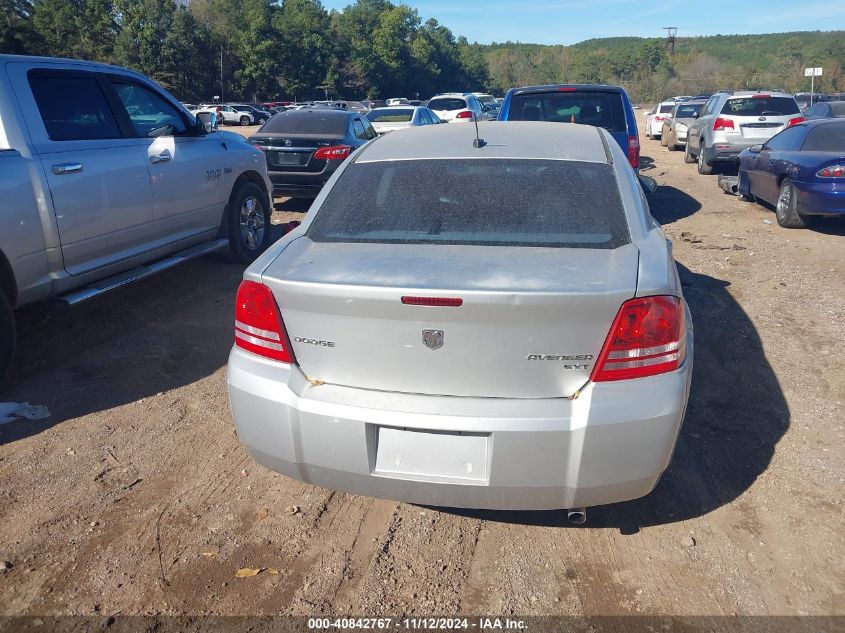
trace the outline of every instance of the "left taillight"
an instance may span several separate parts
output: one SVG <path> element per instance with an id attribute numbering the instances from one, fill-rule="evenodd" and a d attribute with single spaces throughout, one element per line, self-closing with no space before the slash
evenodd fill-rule
<path id="1" fill-rule="evenodd" d="M 473 113 L 472 111 L 466 110 L 467 111 L 462 111 L 457 113 L 455 117 L 457 119 L 472 119 L 473 117 Z"/>
<path id="2" fill-rule="evenodd" d="M 314 158 L 318 160 L 344 160 L 350 155 L 352 148 L 346 145 L 323 147 L 317 150 L 314 155 Z"/>
<path id="3" fill-rule="evenodd" d="M 633 299 L 623 303 L 616 317 L 595 366 L 591 379 L 595 382 L 613 381 L 645 377 L 674 371 L 680 367 L 685 357 L 685 319 L 683 301 L 676 296 L 653 296 Z"/>
<path id="4" fill-rule="evenodd" d="M 239 286 L 236 299 L 235 316 L 235 345 L 254 354 L 280 362 L 293 363 L 293 358 L 281 316 L 271 290 L 266 285 L 245 279 Z"/>
<path id="5" fill-rule="evenodd" d="M 628 137 L 627 152 L 627 157 L 630 164 L 634 169 L 639 168 L 640 160 L 640 144 L 637 136 L 629 135 Z"/>
<path id="6" fill-rule="evenodd" d="M 841 165 L 829 165 L 819 170 L 816 174 L 817 177 L 824 178 L 841 178 L 845 177 L 845 166 Z"/>

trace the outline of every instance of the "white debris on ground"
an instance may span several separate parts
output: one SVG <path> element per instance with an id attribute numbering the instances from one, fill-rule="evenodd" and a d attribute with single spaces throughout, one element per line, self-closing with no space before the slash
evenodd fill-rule
<path id="1" fill-rule="evenodd" d="M 28 403 L 0 402 L 0 425 L 8 423 L 20 418 L 35 420 L 47 418 L 51 415 L 46 406 L 40 405 L 31 405 Z"/>

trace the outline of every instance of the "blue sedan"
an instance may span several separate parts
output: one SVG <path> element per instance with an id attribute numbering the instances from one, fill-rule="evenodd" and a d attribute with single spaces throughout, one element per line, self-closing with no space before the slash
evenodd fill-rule
<path id="1" fill-rule="evenodd" d="M 762 145 L 756 145 L 740 153 L 738 192 L 749 198 L 762 200 L 774 205 L 778 224 L 787 228 L 805 227 L 805 217 L 815 215 L 845 217 L 845 121 L 838 119 L 818 119 L 795 125 L 784 130 Z"/>

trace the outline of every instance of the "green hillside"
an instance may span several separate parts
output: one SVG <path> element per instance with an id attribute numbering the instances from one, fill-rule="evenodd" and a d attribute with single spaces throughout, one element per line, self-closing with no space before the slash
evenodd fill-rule
<path id="1" fill-rule="evenodd" d="M 626 87 L 635 101 L 654 101 L 668 95 L 707 92 L 722 88 L 764 87 L 781 88 L 795 92 L 809 89 L 809 79 L 804 77 L 803 69 L 808 66 L 822 66 L 825 74 L 816 82 L 817 90 L 845 92 L 845 31 L 816 31 L 753 35 L 723 35 L 703 37 L 678 37 L 674 55 L 669 56 L 663 38 L 618 37 L 587 40 L 571 46 L 551 46 L 506 42 L 480 47 L 488 64 L 492 89 L 500 92 L 512 86 L 542 83 L 595 81 L 620 84 Z"/>

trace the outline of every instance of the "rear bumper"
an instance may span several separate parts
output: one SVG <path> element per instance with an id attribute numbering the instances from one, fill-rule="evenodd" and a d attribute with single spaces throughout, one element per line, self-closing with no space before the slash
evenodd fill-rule
<path id="1" fill-rule="evenodd" d="M 257 462 L 295 479 L 358 494 L 435 506 L 499 509 L 558 509 L 614 503 L 644 496 L 653 489 L 671 458 L 686 407 L 692 368 L 692 335 L 690 331 L 687 363 L 674 373 L 637 380 L 588 384 L 577 399 L 544 399 L 530 400 L 447 397 L 381 392 L 309 383 L 298 368 L 267 361 L 235 347 L 230 354 L 227 376 L 231 406 L 239 437 Z M 388 453 L 387 438 L 403 437 L 405 454 Z M 417 449 L 435 434 L 441 450 L 433 452 Z M 474 462 L 462 462 L 463 440 L 471 441 Z M 422 460 L 430 466 L 410 472 L 404 464 Z"/>
<path id="2" fill-rule="evenodd" d="M 746 149 L 762 142 L 761 140 L 752 140 L 745 142 L 727 141 L 720 141 L 713 143 L 710 147 L 705 146 L 704 151 L 705 158 L 710 162 L 738 162 L 740 153 Z"/>
<path id="3" fill-rule="evenodd" d="M 313 173 L 269 171 L 269 178 L 272 183 L 274 195 L 279 196 L 316 197 L 335 171 L 337 166 L 327 167 L 323 171 Z"/>
<path id="4" fill-rule="evenodd" d="M 795 181 L 793 184 L 798 192 L 798 207 L 801 215 L 845 215 L 845 184 L 831 182 L 827 183 L 808 183 Z"/>

